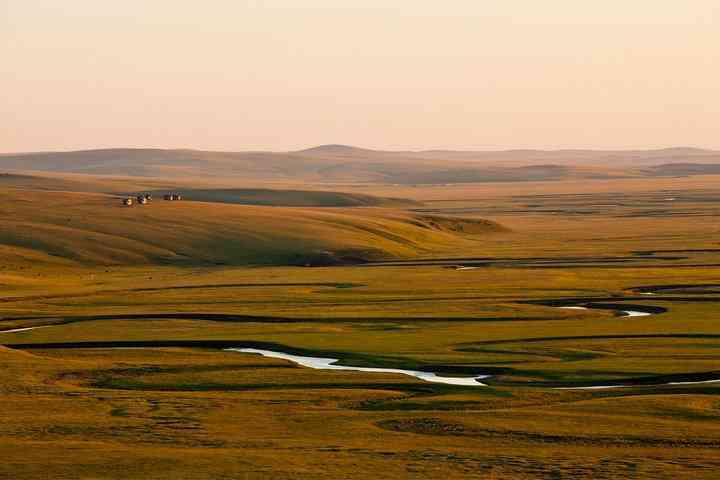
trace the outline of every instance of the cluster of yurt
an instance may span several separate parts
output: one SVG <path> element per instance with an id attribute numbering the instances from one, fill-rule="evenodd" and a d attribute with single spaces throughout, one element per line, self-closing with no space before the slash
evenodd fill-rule
<path id="1" fill-rule="evenodd" d="M 125 206 L 131 206 L 136 203 L 140 205 L 146 205 L 152 201 L 152 194 L 140 194 L 135 197 L 129 196 L 122 200 L 122 204 Z M 163 199 L 167 201 L 178 201 L 183 200 L 182 194 L 177 193 L 171 193 L 163 195 Z"/>
<path id="2" fill-rule="evenodd" d="M 122 204 L 125 206 L 132 206 L 136 202 L 140 205 L 145 205 L 149 203 L 152 199 L 152 194 L 140 194 L 139 196 L 138 194 L 134 200 L 133 197 L 127 197 L 123 199 Z"/>

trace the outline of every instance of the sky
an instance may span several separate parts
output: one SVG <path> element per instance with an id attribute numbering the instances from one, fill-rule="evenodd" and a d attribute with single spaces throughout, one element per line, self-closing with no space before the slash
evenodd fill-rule
<path id="1" fill-rule="evenodd" d="M 637 148 L 688 146 L 720 149 L 720 3 L 716 0 L 353 0 L 62 0 L 0 0 L 0 152 L 126 147 L 195 148 L 213 150 L 292 150 L 331 142 L 386 149 Z"/>

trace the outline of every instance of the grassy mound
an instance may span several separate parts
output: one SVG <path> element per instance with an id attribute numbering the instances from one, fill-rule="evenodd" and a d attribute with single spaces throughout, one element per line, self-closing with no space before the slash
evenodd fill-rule
<path id="1" fill-rule="evenodd" d="M 0 187 L 5 188 L 16 188 L 38 190 L 73 191 L 102 191 L 105 186 L 95 179 L 85 179 L 85 181 L 78 181 L 66 178 L 4 173 L 0 173 Z"/>
<path id="2" fill-rule="evenodd" d="M 47 261 L 96 265 L 129 264 L 275 264 L 328 265 L 394 258 L 411 258 L 419 255 L 478 245 L 479 234 L 503 231 L 502 227 L 491 222 L 416 215 L 406 212 L 372 208 L 360 209 L 325 209 L 248 206 L 215 203 L 155 201 L 145 206 L 123 207 L 119 198 L 102 194 L 8 190 L 0 193 L 0 210 L 4 226 L 0 233 L 0 249 L 6 262 L 16 263 L 20 259 L 29 262 Z"/>
<path id="3" fill-rule="evenodd" d="M 380 207 L 405 207 L 421 205 L 417 202 L 406 199 L 380 197 L 368 195 L 338 192 L 294 190 L 257 189 L 188 189 L 182 190 L 186 199 L 195 201 L 255 205 L 278 206 L 309 207 L 365 207 L 369 206 Z"/>

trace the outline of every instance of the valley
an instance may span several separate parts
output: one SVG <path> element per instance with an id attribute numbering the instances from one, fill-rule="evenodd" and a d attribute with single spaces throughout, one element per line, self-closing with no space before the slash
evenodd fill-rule
<path id="1" fill-rule="evenodd" d="M 715 177 L 703 177 L 702 188 L 686 178 L 669 191 L 665 179 L 598 181 L 579 186 L 571 180 L 521 184 L 484 183 L 426 187 L 355 186 L 348 189 L 361 205 L 284 205 L 290 199 L 308 198 L 292 187 L 262 186 L 265 205 L 245 205 L 188 180 L 188 199 L 122 207 L 122 195 L 138 187 L 134 180 L 95 178 L 37 176 L 31 185 L 24 176 L 14 186 L 7 177 L 3 188 L 0 281 L 0 391 L 3 397 L 0 449 L 8 460 L 0 466 L 0 476 L 35 478 L 84 476 L 110 478 L 199 478 L 337 478 L 356 473 L 375 478 L 678 478 L 713 478 L 718 465 L 719 387 L 717 314 L 720 255 L 716 203 L 720 185 Z M 341 190 L 315 184 L 307 190 L 333 193 Z M 204 188 L 203 198 L 191 199 L 192 188 Z M 374 198 L 406 199 L 380 206 Z"/>

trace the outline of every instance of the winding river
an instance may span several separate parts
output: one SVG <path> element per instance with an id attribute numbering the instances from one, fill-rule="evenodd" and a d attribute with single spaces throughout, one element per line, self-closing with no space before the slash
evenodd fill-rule
<path id="1" fill-rule="evenodd" d="M 441 376 L 436 373 L 410 370 L 387 368 L 361 367 L 346 366 L 337 364 L 338 359 L 332 358 L 315 357 L 295 355 L 275 351 L 251 348 L 229 348 L 225 350 L 243 353 L 259 354 L 265 357 L 276 358 L 290 361 L 299 365 L 315 369 L 324 370 L 338 370 L 368 372 L 383 373 L 393 373 L 411 376 L 427 382 L 466 386 L 488 386 L 478 381 L 489 376 L 485 375 L 470 377 L 457 377 Z"/>
<path id="2" fill-rule="evenodd" d="M 623 315 L 622 316 L 632 317 L 636 317 L 649 316 L 654 314 L 652 312 L 635 310 L 623 310 L 619 309 L 616 311 Z M 561 309 L 584 310 L 589 310 L 595 308 L 591 305 L 589 306 L 564 306 L 556 307 Z M 603 310 L 607 310 L 607 308 L 602 308 Z M 601 309 L 600 307 L 595 309 Z"/>
<path id="3" fill-rule="evenodd" d="M 8 330 L 0 330 L 0 334 L 5 333 L 16 333 L 34 330 L 42 328 L 46 328 L 51 326 L 50 325 L 46 325 L 44 326 L 28 327 L 12 329 Z"/>
<path id="4" fill-rule="evenodd" d="M 400 374 L 410 376 L 428 382 L 462 386 L 486 387 L 488 386 L 480 381 L 487 378 L 491 375 L 477 375 L 469 377 L 462 377 L 442 375 L 432 372 L 392 368 L 366 367 L 358 367 L 338 364 L 339 359 L 298 355 L 271 350 L 254 348 L 228 347 L 222 348 L 226 351 L 253 354 L 290 361 L 301 366 L 321 370 L 357 371 L 362 372 Z M 620 384 L 567 387 L 556 387 L 556 389 L 573 390 L 586 390 L 668 385 L 686 385 L 708 383 L 719 383 L 720 379 L 711 379 L 711 380 L 677 382 L 670 382 L 654 385 Z M 578 310 L 601 309 L 614 309 L 628 318 L 652 315 L 656 312 L 647 311 L 615 309 L 607 305 L 595 305 L 591 303 L 558 306 L 556 308 Z M 46 328 L 53 325 L 43 325 L 39 326 L 0 330 L 0 333 L 20 333 L 42 328 Z M 144 346 L 117 346 L 114 348 L 148 348 Z M 638 305 L 633 308 L 643 307 Z M 649 309 L 657 307 L 645 307 Z"/>
<path id="5" fill-rule="evenodd" d="M 673 385 L 690 385 L 705 384 L 720 383 L 720 379 L 713 379 L 711 380 L 687 381 L 668 382 L 655 384 L 626 384 L 604 385 L 585 386 L 575 387 L 555 387 L 554 390 L 596 390 L 620 388 L 643 387 L 653 387 Z"/>

